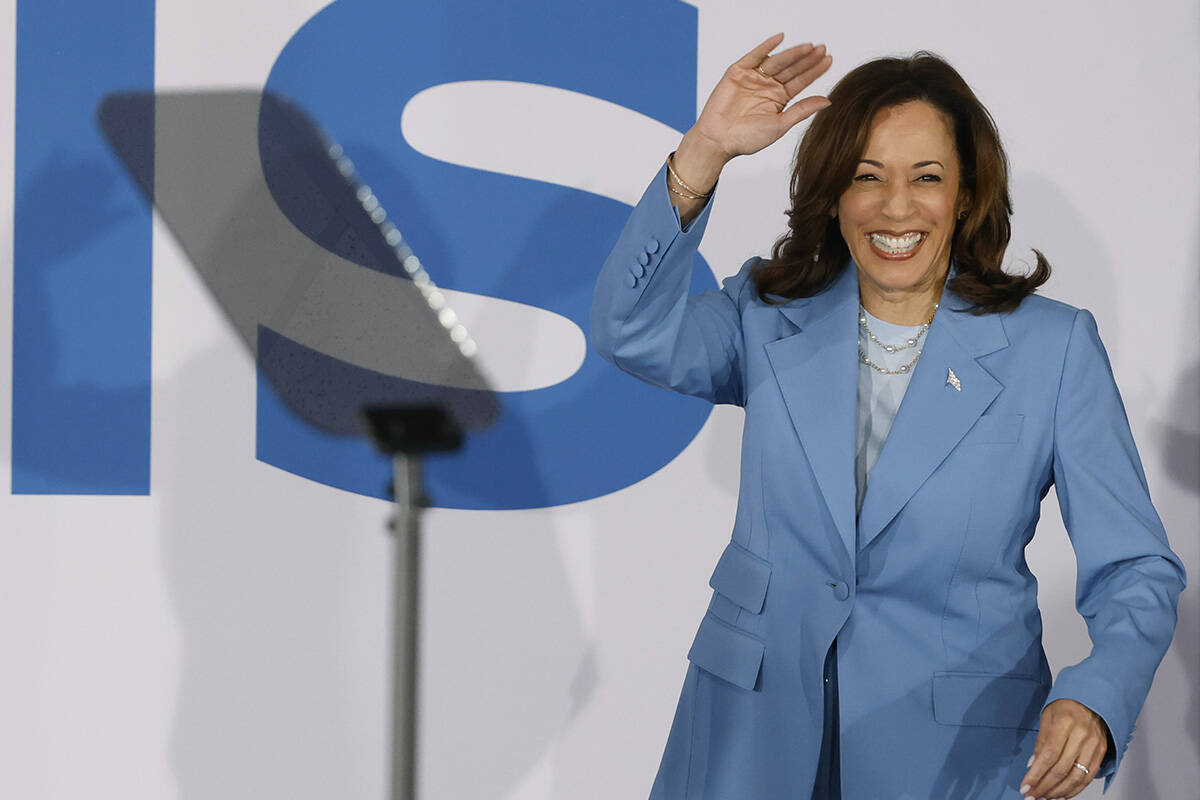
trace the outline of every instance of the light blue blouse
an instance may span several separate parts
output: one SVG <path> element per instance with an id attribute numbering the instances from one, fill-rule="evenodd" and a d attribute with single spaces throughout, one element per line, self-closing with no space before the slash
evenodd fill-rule
<path id="1" fill-rule="evenodd" d="M 856 450 L 855 466 L 856 478 L 856 511 L 861 512 L 871 470 L 877 461 L 909 383 L 915 365 L 906 372 L 898 374 L 882 374 L 860 360 L 857 387 Z M 924 345 L 926 334 L 922 335 L 915 346 L 889 353 L 883 347 L 871 340 L 860 320 L 865 316 L 867 325 L 879 340 L 888 345 L 902 346 L 919 334 L 922 326 L 903 326 L 882 321 L 860 308 L 859 345 L 873 363 L 889 370 L 898 370 L 902 365 L 909 364 Z"/>

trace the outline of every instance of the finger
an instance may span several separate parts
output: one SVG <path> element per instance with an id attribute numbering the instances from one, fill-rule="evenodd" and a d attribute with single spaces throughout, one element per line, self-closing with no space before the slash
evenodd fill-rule
<path id="1" fill-rule="evenodd" d="M 815 46 L 810 43 L 803 43 L 774 54 L 770 55 L 762 62 L 756 66 L 768 75 L 782 82 L 787 79 L 780 77 L 783 73 L 794 68 L 795 64 L 813 52 Z"/>
<path id="2" fill-rule="evenodd" d="M 804 98 L 794 103 L 780 114 L 780 121 L 781 129 L 779 135 L 781 136 L 798 123 L 830 105 L 828 98 L 818 96 Z"/>
<path id="3" fill-rule="evenodd" d="M 1067 730 L 1061 725 L 1049 722 L 1048 715 L 1044 714 L 1035 746 L 1033 760 L 1022 782 L 1020 790 L 1022 795 L 1040 798 L 1045 796 L 1034 793 L 1035 789 L 1043 785 L 1042 780 L 1046 773 L 1059 759 L 1067 738 Z"/>
<path id="4" fill-rule="evenodd" d="M 812 83 L 829 69 L 832 63 L 832 56 L 824 55 L 818 62 L 783 85 L 789 96 L 794 96 Z"/>
<path id="5" fill-rule="evenodd" d="M 1049 788 L 1045 798 L 1072 798 L 1088 786 L 1093 779 L 1101 761 L 1099 749 L 1102 743 L 1097 742 L 1093 737 L 1085 736 L 1082 746 L 1077 755 L 1071 760 L 1070 773 L 1065 779 L 1058 784 Z M 1077 763 L 1082 764 L 1088 769 L 1086 773 L 1074 765 Z M 1074 751 L 1070 741 L 1066 748 L 1067 754 Z"/>
<path id="6" fill-rule="evenodd" d="M 801 56 L 784 65 L 780 65 L 778 69 L 768 70 L 773 78 L 784 84 L 812 67 L 821 60 L 825 53 L 825 44 L 812 46 Z"/>
<path id="7" fill-rule="evenodd" d="M 748 69 L 753 69 L 761 64 L 775 47 L 783 41 L 784 33 L 778 33 L 765 40 L 735 63 Z"/>
<path id="8" fill-rule="evenodd" d="M 1087 760 L 1080 759 L 1080 763 L 1083 763 L 1087 767 L 1089 771 L 1084 780 L 1083 789 L 1093 781 L 1098 779 L 1098 775 L 1107 753 L 1107 738 L 1102 734 L 1089 756 Z"/>
<path id="9" fill-rule="evenodd" d="M 1078 782 L 1077 777 L 1086 777 L 1083 772 L 1074 766 L 1079 754 L 1089 742 L 1087 729 L 1077 725 L 1070 725 L 1070 732 L 1059 756 L 1039 781 L 1035 782 L 1029 794 L 1037 798 L 1062 797 L 1060 790 Z"/>

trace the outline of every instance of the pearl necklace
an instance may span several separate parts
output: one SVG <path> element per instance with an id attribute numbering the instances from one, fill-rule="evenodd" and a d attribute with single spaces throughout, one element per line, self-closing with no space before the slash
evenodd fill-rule
<path id="1" fill-rule="evenodd" d="M 928 320 L 921 325 L 917 333 L 900 345 L 890 345 L 883 342 L 871 331 L 868 325 L 865 309 L 860 305 L 859 322 L 870 340 L 890 354 L 908 349 L 916 346 L 929 329 L 940 304 L 935 304 L 933 312 Z M 912 359 L 895 370 L 889 370 L 875 363 L 869 359 L 860 342 L 858 346 L 859 357 L 861 362 L 879 373 L 889 375 L 906 374 L 914 368 L 923 351 L 918 351 Z"/>

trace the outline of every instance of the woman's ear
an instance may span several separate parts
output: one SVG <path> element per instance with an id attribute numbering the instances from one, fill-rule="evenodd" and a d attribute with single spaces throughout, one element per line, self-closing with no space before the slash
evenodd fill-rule
<path id="1" fill-rule="evenodd" d="M 958 199 L 957 206 L 958 210 L 955 217 L 960 220 L 965 218 L 968 214 L 970 209 L 971 199 L 970 194 L 963 192 Z"/>

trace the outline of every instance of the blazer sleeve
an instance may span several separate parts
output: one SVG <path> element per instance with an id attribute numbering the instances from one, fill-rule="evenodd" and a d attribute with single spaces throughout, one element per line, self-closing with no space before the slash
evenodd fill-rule
<path id="1" fill-rule="evenodd" d="M 752 258 L 737 275 L 725 280 L 723 288 L 688 297 L 693 264 L 714 200 L 710 200 L 696 219 L 683 229 L 677 210 L 670 202 L 664 164 L 637 204 L 599 274 L 591 310 L 591 343 L 595 350 L 621 369 L 647 382 L 717 403 L 743 404 L 743 341 L 739 308 L 745 292 L 755 290 L 749 276 Z"/>
<path id="2" fill-rule="evenodd" d="M 1171 641 L 1176 623 L 1177 598 L 1186 581 L 1183 564 L 1169 546 L 1166 533 L 1150 499 L 1147 483 L 1121 400 L 1093 317 L 1086 309 L 1076 312 L 1065 355 L 1054 421 L 1053 478 L 1064 522 L 1077 558 L 1076 607 L 1085 619 L 1093 647 L 1090 655 L 1080 663 L 1063 669 L 1055 680 L 1045 704 L 1067 697 L 1085 705 L 1105 719 L 1113 744 L 1097 776 L 1105 776 L 1105 792 L 1112 782 L 1157 668 Z"/>

